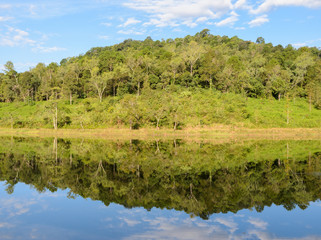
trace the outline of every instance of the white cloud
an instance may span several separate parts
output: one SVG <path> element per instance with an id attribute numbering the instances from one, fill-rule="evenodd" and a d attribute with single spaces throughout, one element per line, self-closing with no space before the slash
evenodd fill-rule
<path id="1" fill-rule="evenodd" d="M 249 5 L 247 4 L 247 0 L 239 0 L 234 4 L 234 8 L 237 9 L 249 9 Z"/>
<path id="2" fill-rule="evenodd" d="M 113 26 L 111 25 L 113 24 L 106 22 L 104 23 L 100 23 L 103 25 L 107 27 Z"/>
<path id="3" fill-rule="evenodd" d="M 118 26 L 121 27 L 126 27 L 130 25 L 134 25 L 138 23 L 141 23 L 141 21 L 134 18 L 128 18 L 125 23 L 124 23 Z"/>
<path id="4" fill-rule="evenodd" d="M 186 25 L 192 27 L 196 26 L 195 20 L 205 17 L 209 19 L 216 19 L 221 17 L 228 12 L 233 8 L 233 6 L 230 0 L 218 0 L 214 1 L 210 0 L 165 0 L 161 1 L 157 0 L 131 0 L 123 5 L 136 10 L 138 10 L 145 12 L 149 14 L 150 19 L 151 20 L 144 25 L 154 25 L 158 27 Z"/>
<path id="5" fill-rule="evenodd" d="M 197 19 L 196 20 L 197 23 L 202 22 L 204 22 L 208 20 L 208 18 L 206 17 L 200 17 Z"/>
<path id="6" fill-rule="evenodd" d="M 259 16 L 253 20 L 248 23 L 250 26 L 251 27 L 257 27 L 263 25 L 265 23 L 269 22 L 268 16 L 266 15 L 261 15 L 263 16 Z"/>
<path id="7" fill-rule="evenodd" d="M 307 44 L 305 43 L 296 43 L 292 44 L 293 47 L 298 48 L 305 46 L 307 46 Z"/>
<path id="8" fill-rule="evenodd" d="M 247 28 L 243 27 L 236 27 L 233 29 L 238 30 L 245 30 Z"/>
<path id="9" fill-rule="evenodd" d="M 305 46 L 309 46 L 311 47 L 316 45 L 316 44 L 321 42 L 321 39 L 313 39 L 315 40 L 310 40 L 303 42 L 297 43 L 293 43 L 292 46 L 296 48 L 304 47 Z"/>
<path id="10" fill-rule="evenodd" d="M 32 50 L 36 52 L 46 53 L 50 53 L 59 51 L 63 51 L 67 50 L 66 48 L 56 47 L 57 46 L 51 47 L 38 46 L 32 49 Z"/>
<path id="11" fill-rule="evenodd" d="M 3 22 L 13 19 L 12 17 L 6 17 L 0 16 L 0 22 Z"/>
<path id="12" fill-rule="evenodd" d="M 321 7 L 321 1 L 319 0 L 265 0 L 264 2 L 255 9 L 254 8 L 251 12 L 255 14 L 261 14 L 269 11 L 273 8 L 277 7 L 292 6 L 298 6 L 312 8 L 317 8 Z"/>
<path id="13" fill-rule="evenodd" d="M 128 35 L 142 35 L 145 33 L 143 32 L 132 30 L 120 30 L 116 33 Z"/>
<path id="14" fill-rule="evenodd" d="M 36 44 L 36 41 L 35 41 L 31 39 L 30 40 L 29 33 L 23 30 L 7 26 L 7 31 L 3 34 L 0 33 L 0 46 L 9 46 L 11 47 L 28 45 L 33 46 Z"/>
<path id="15" fill-rule="evenodd" d="M 197 26 L 197 23 L 192 21 L 193 20 L 185 20 L 187 21 L 183 21 L 182 24 L 187 26 L 191 28 L 193 28 Z"/>
<path id="16" fill-rule="evenodd" d="M 237 17 L 240 16 L 233 11 L 231 14 L 231 16 L 225 19 L 220 21 L 221 22 L 216 22 L 215 25 L 219 27 L 224 26 L 230 26 L 234 25 L 234 23 L 238 21 L 239 18 Z"/>
<path id="17" fill-rule="evenodd" d="M 111 39 L 110 38 L 110 36 L 105 35 L 101 35 L 97 37 L 100 39 L 107 40 Z"/>
<path id="18" fill-rule="evenodd" d="M 7 9 L 11 8 L 11 5 L 9 4 L 0 4 L 0 9 Z"/>

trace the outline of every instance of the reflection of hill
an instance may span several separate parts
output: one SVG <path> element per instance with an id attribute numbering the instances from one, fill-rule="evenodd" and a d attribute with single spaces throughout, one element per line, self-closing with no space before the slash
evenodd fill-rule
<path id="1" fill-rule="evenodd" d="M 118 203 L 128 207 L 142 206 L 148 209 L 153 207 L 172 208 L 206 218 L 213 213 L 232 211 L 236 212 L 245 208 L 254 208 L 259 211 L 272 204 L 282 205 L 289 210 L 297 205 L 304 209 L 310 201 L 321 199 L 321 156 L 320 141 L 269 141 L 251 142 L 232 145 L 228 144 L 220 145 L 185 143 L 180 141 L 162 142 L 135 141 L 127 142 L 117 142 L 97 140 L 88 141 L 55 139 L 43 139 L 1 138 L 0 155 L 0 180 L 8 183 L 8 192 L 12 192 L 17 181 L 33 185 L 39 191 L 62 189 L 70 189 L 68 197 L 80 196 L 102 201 L 107 205 L 112 202 Z"/>

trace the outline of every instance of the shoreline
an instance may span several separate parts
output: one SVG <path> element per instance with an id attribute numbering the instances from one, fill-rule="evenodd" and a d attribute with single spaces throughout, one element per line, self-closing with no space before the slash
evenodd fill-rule
<path id="1" fill-rule="evenodd" d="M 321 128 L 276 128 L 256 129 L 242 128 L 231 126 L 219 126 L 215 127 L 189 128 L 180 130 L 164 129 L 144 128 L 136 130 L 132 130 L 123 128 L 84 129 L 60 129 L 56 130 L 52 129 L 36 129 L 20 128 L 16 129 L 6 128 L 0 128 L 0 136 L 34 137 L 38 137 L 43 138 L 48 137 L 71 138 L 106 139 L 142 139 L 140 140 L 149 139 L 202 139 L 206 140 L 215 139 L 238 139 L 249 140 L 253 139 L 282 140 L 321 140 Z"/>

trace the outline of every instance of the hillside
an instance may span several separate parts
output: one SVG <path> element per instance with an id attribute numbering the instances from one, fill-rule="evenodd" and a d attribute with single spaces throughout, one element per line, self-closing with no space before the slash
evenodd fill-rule
<path id="1" fill-rule="evenodd" d="M 194 36 L 156 41 L 148 37 L 143 41 L 127 40 L 114 46 L 93 48 L 83 55 L 64 59 L 59 63 L 44 64 L 40 63 L 29 71 L 19 73 L 15 71 L 13 62 L 7 61 L 4 73 L 0 73 L 0 127 L 38 127 L 59 128 L 63 127 L 78 128 L 113 127 L 115 126 L 135 128 L 148 127 L 184 128 L 204 125 L 209 126 L 218 123 L 249 127 L 320 127 L 321 111 L 321 49 L 305 47 L 296 49 L 291 46 L 274 46 L 260 38 L 255 42 L 245 41 L 235 37 L 230 38 L 213 35 L 206 29 Z"/>

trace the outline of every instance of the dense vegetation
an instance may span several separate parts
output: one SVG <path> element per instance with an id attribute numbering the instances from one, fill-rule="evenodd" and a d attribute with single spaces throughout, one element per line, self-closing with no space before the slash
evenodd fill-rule
<path id="1" fill-rule="evenodd" d="M 256 42 L 244 41 L 235 36 L 231 38 L 212 35 L 206 30 L 189 37 L 154 41 L 149 37 L 142 41 L 127 40 L 114 46 L 93 48 L 84 55 L 61 60 L 60 64 L 51 63 L 47 66 L 42 63 L 26 72 L 17 73 L 12 62 L 6 62 L 4 73 L 0 73 L 0 102 L 24 102 L 13 107 L 2 103 L 0 105 L 5 113 L 0 115 L 1 126 L 30 127 L 67 126 L 73 123 L 73 127 L 84 127 L 126 125 L 132 128 L 144 126 L 163 126 L 174 128 L 181 126 L 211 125 L 215 123 L 240 124 L 250 126 L 299 127 L 320 127 L 321 91 L 321 49 L 304 47 L 296 49 L 289 45 L 285 47 L 280 45 L 276 46 L 265 42 L 263 38 L 258 38 Z M 44 112 L 41 117 L 33 117 L 34 112 Z M 66 102 L 78 106 L 68 107 Z M 97 105 L 92 101 L 97 98 Z"/>
<path id="2" fill-rule="evenodd" d="M 12 193 L 16 183 L 21 182 L 32 185 L 36 189 L 41 192 L 48 190 L 55 192 L 59 189 L 69 189 L 68 197 L 73 198 L 79 196 L 101 201 L 108 206 L 112 202 L 118 203 L 128 207 L 144 207 L 148 209 L 155 207 L 182 210 L 188 213 L 206 218 L 213 213 L 226 212 L 231 211 L 236 212 L 245 208 L 254 208 L 258 211 L 262 211 L 264 207 L 274 204 L 281 205 L 290 210 L 297 206 L 304 208 L 308 207 L 310 201 L 315 201 L 321 199 L 321 188 L 320 141 L 265 141 L 230 144 L 186 143 L 179 141 L 164 142 L 158 141 L 118 141 L 114 142 L 98 140 L 85 141 L 80 139 L 72 140 L 54 138 L 50 139 L 1 138 L 0 155 L 0 180 L 7 182 L 7 193 Z"/>

